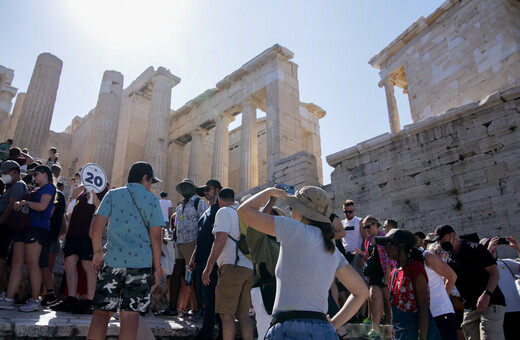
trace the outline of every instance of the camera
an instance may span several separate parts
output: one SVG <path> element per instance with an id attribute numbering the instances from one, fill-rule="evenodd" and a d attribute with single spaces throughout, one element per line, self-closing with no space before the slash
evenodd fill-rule
<path id="1" fill-rule="evenodd" d="M 497 244 L 498 245 L 506 245 L 511 243 L 505 238 L 499 238 Z"/>

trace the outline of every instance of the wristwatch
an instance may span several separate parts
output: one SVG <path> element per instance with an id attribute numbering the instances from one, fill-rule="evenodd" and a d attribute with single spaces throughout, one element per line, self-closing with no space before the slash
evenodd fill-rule
<path id="1" fill-rule="evenodd" d="M 486 289 L 484 292 L 486 294 L 490 296 L 494 293 Z"/>

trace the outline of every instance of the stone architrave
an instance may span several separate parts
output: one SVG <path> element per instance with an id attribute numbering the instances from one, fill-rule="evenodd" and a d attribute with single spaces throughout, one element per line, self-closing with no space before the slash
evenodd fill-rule
<path id="1" fill-rule="evenodd" d="M 91 162 L 100 165 L 108 176 L 112 175 L 113 164 L 121 105 L 123 82 L 124 79 L 122 74 L 116 71 L 105 71 L 103 76 L 97 103 L 90 132 L 86 155 L 86 163 Z"/>
<path id="2" fill-rule="evenodd" d="M 151 110 L 147 127 L 146 134 L 143 159 L 151 164 L 157 177 L 163 181 L 163 183 L 158 183 L 154 189 L 160 191 L 167 187 L 167 173 L 168 163 L 167 159 L 168 151 L 168 139 L 170 115 L 171 97 L 172 87 L 179 83 L 180 79 L 172 75 L 169 71 L 160 66 L 156 74 L 151 81 L 153 85 L 151 103 Z"/>
<path id="3" fill-rule="evenodd" d="M 213 158 L 211 178 L 219 180 L 223 187 L 228 187 L 229 155 L 229 134 L 228 127 L 230 123 L 234 118 L 229 114 L 220 114 L 215 119 L 216 126 L 215 127 L 215 131 L 213 151 Z"/>
<path id="4" fill-rule="evenodd" d="M 207 130 L 200 127 L 198 127 L 191 132 L 191 145 L 189 159 L 188 174 L 188 178 L 192 179 L 197 186 L 203 180 L 201 177 L 201 168 L 203 164 L 204 157 L 204 138 L 207 134 Z"/>
<path id="5" fill-rule="evenodd" d="M 41 148 L 46 148 L 54 106 L 55 104 L 58 86 L 63 63 L 60 59 L 49 53 L 43 53 L 38 56 L 21 112 L 19 121 L 23 121 L 23 124 L 17 124 L 14 136 L 15 144 L 22 148 L 27 148 L 31 154 L 37 157 L 41 157 L 45 152 Z"/>
<path id="6" fill-rule="evenodd" d="M 243 192 L 258 185 L 258 143 L 257 130 L 256 107 L 255 103 L 249 99 L 241 103 L 242 109 L 242 119 L 240 145 L 240 159 L 239 192 Z"/>
<path id="7" fill-rule="evenodd" d="M 387 77 L 380 82 L 380 87 L 384 85 L 387 104 L 389 121 L 391 132 L 393 134 L 399 132 L 401 129 L 398 110 L 396 100 L 394 94 L 394 83 L 390 77 Z"/>
<path id="8" fill-rule="evenodd" d="M 15 103 L 9 122 L 9 126 L 7 132 L 7 138 L 15 139 L 14 138 L 15 131 L 21 114 L 21 113 L 24 102 L 26 97 L 26 93 L 18 93 L 17 97 L 16 98 Z"/>

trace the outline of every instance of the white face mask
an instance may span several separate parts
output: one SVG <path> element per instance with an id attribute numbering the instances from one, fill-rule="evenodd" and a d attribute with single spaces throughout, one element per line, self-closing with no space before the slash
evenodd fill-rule
<path id="1" fill-rule="evenodd" d="M 2 180 L 4 183 L 5 184 L 10 184 L 12 180 L 12 179 L 11 175 L 7 174 L 2 174 Z"/>

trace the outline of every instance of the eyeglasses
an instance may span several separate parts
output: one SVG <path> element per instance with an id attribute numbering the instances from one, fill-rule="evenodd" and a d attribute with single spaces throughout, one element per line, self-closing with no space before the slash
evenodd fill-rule
<path id="1" fill-rule="evenodd" d="M 351 214 L 355 211 L 351 210 L 345 210 L 344 213 L 347 214 Z"/>
<path id="2" fill-rule="evenodd" d="M 365 225 L 364 224 L 363 229 L 368 229 L 374 224 L 372 223 L 369 224 Z"/>

